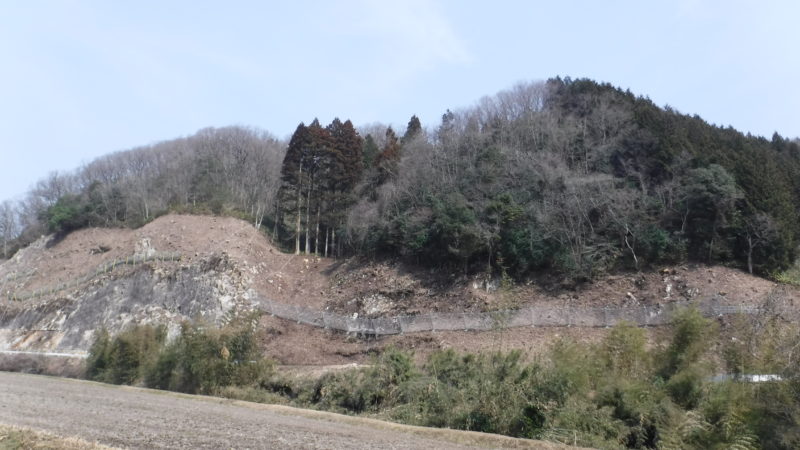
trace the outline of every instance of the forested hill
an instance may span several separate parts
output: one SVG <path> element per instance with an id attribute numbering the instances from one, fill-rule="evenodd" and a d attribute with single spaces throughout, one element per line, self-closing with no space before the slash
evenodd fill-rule
<path id="1" fill-rule="evenodd" d="M 288 144 L 257 130 L 234 127 L 202 130 L 193 136 L 107 155 L 72 173 L 50 175 L 18 203 L 4 202 L 0 211 L 4 256 L 46 231 L 62 233 L 85 226 L 138 226 L 169 210 L 233 214 L 246 217 L 285 246 L 287 251 L 377 257 L 397 255 L 417 264 L 448 265 L 467 271 L 487 271 L 519 278 L 541 271 L 551 271 L 573 280 L 588 280 L 604 272 L 691 261 L 731 264 L 766 275 L 787 267 L 796 259 L 800 210 L 800 145 L 777 134 L 770 139 L 745 135 L 731 128 L 719 128 L 605 83 L 560 78 L 519 85 L 479 101 L 472 107 L 444 113 L 440 123 L 423 125 L 413 116 L 404 131 L 378 125 L 356 128 L 348 121 L 300 124 Z"/>

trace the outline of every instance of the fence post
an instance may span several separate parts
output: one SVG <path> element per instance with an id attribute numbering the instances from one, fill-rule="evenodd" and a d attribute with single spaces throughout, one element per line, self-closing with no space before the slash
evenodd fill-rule
<path id="1" fill-rule="evenodd" d="M 649 326 L 649 313 L 647 305 L 643 306 L 644 320 L 644 324 L 645 326 Z"/>
<path id="2" fill-rule="evenodd" d="M 530 327 L 533 328 L 535 327 L 535 309 L 533 306 L 529 308 L 530 314 Z"/>
<path id="3" fill-rule="evenodd" d="M 431 331 L 434 332 L 436 331 L 434 323 L 434 313 L 429 313 L 429 316 L 431 324 Z"/>
<path id="4" fill-rule="evenodd" d="M 462 320 L 464 328 L 464 331 L 468 331 L 468 328 L 466 320 L 466 313 L 462 313 Z"/>
<path id="5" fill-rule="evenodd" d="M 299 306 L 295 305 L 296 317 L 297 323 L 299 324 L 301 323 L 300 318 L 300 313 Z"/>

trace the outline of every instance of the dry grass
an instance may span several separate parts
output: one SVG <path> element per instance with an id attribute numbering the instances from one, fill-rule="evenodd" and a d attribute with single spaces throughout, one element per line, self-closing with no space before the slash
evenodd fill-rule
<path id="1" fill-rule="evenodd" d="M 5 450 L 28 449 L 40 449 L 45 450 L 49 449 L 70 450 L 90 450 L 111 449 L 111 447 L 85 441 L 75 437 L 60 437 L 41 431 L 4 425 L 0 425 L 0 449 Z"/>
<path id="2" fill-rule="evenodd" d="M 0 371 L 16 372 L 47 375 L 71 378 L 82 378 L 85 372 L 85 359 L 76 357 L 75 358 L 67 357 L 26 354 L 0 354 Z"/>
<path id="3" fill-rule="evenodd" d="M 494 434 L 478 432 L 407 425 L 375 419 L 340 414 L 281 405 L 256 403 L 248 401 L 227 399 L 218 397 L 193 395 L 128 386 L 104 385 L 109 387 L 127 390 L 142 391 L 183 398 L 199 399 L 210 402 L 229 404 L 257 410 L 263 410 L 288 416 L 292 416 L 369 428 L 396 433 L 406 433 L 428 439 L 443 441 L 471 447 L 549 450 L 563 450 L 580 448 L 552 442 L 517 438 Z"/>

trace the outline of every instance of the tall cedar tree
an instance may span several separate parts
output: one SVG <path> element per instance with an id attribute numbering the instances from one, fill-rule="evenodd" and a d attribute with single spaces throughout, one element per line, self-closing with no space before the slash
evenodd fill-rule
<path id="1" fill-rule="evenodd" d="M 284 218 L 291 218 L 294 231 L 295 247 L 295 254 L 300 254 L 300 244 L 303 198 L 303 187 L 308 171 L 307 165 L 309 160 L 312 146 L 312 135 L 304 123 L 300 123 L 292 136 L 283 161 L 281 171 L 282 183 L 280 197 Z"/>
<path id="2" fill-rule="evenodd" d="M 384 147 L 380 154 L 375 159 L 375 166 L 378 170 L 378 184 L 383 184 L 397 174 L 397 170 L 400 157 L 400 145 L 393 130 L 390 126 L 386 131 L 386 138 Z"/>
<path id="3" fill-rule="evenodd" d="M 295 254 L 299 254 L 301 250 L 301 239 L 305 244 L 306 253 L 311 251 L 310 228 L 312 224 L 310 216 L 312 208 L 319 202 L 318 195 L 320 182 L 319 178 L 326 168 L 329 154 L 328 150 L 330 139 L 328 131 L 320 126 L 319 122 L 316 118 L 309 126 L 300 124 L 291 138 L 284 160 L 281 171 L 282 180 L 281 197 L 285 219 L 290 219 L 291 226 L 294 230 L 295 248 Z"/>
<path id="4" fill-rule="evenodd" d="M 326 223 L 325 232 L 325 254 L 328 255 L 328 243 L 330 237 L 331 247 L 336 255 L 336 233 L 343 225 L 347 211 L 356 200 L 352 194 L 354 188 L 361 179 L 364 170 L 362 149 L 363 141 L 349 119 L 343 123 L 336 117 L 327 128 L 330 138 L 330 164 L 326 179 L 327 187 L 326 195 L 328 199 L 324 215 Z"/>
<path id="5" fill-rule="evenodd" d="M 342 225 L 345 211 L 353 204 L 352 191 L 363 174 L 362 140 L 349 120 L 343 123 L 337 118 L 324 129 L 316 118 L 308 127 L 300 124 L 291 139 L 282 168 L 282 191 L 281 200 L 285 218 L 290 219 L 290 227 L 294 229 L 295 253 L 299 254 L 303 250 L 307 253 L 328 253 L 329 238 L 333 248 L 336 228 Z M 323 251 L 320 236 L 321 230 L 325 233 Z"/>
<path id="6" fill-rule="evenodd" d="M 364 168 L 372 167 L 375 160 L 380 151 L 376 142 L 371 134 L 368 134 L 364 139 L 363 147 L 362 151 L 363 155 L 363 164 Z"/>
<path id="7" fill-rule="evenodd" d="M 309 182 L 307 190 L 306 209 L 305 250 L 307 254 L 312 252 L 312 227 L 314 227 L 314 252 L 319 254 L 319 225 L 323 197 L 329 184 L 328 180 L 332 163 L 332 139 L 328 129 L 321 126 L 319 120 L 315 119 L 308 128 L 311 135 L 311 161 L 308 172 Z M 312 216 L 312 211 L 316 211 L 316 222 Z"/>
<path id="8" fill-rule="evenodd" d="M 422 126 L 419 118 L 414 114 L 410 119 L 407 125 L 407 129 L 402 139 L 402 143 L 405 144 L 413 139 L 417 136 L 421 134 L 422 130 Z"/>

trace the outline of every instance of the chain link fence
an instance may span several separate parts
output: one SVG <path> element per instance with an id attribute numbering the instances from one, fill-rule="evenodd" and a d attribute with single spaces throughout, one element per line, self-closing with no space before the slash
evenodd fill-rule
<path id="1" fill-rule="evenodd" d="M 609 307 L 558 307 L 536 306 L 512 310 L 485 312 L 439 313 L 372 318 L 343 315 L 325 311 L 316 311 L 304 307 L 284 304 L 261 298 L 262 310 L 274 316 L 302 324 L 349 333 L 379 336 L 432 331 L 485 331 L 515 327 L 612 327 L 621 322 L 626 321 L 639 326 L 651 326 L 668 324 L 677 311 L 694 305 L 707 317 L 737 314 L 756 314 L 761 311 L 758 307 L 750 305 L 731 305 L 712 302 L 699 303 L 693 302 L 680 302 L 651 306 Z"/>
<path id="2" fill-rule="evenodd" d="M 99 266 L 94 270 L 81 277 L 75 278 L 53 286 L 28 292 L 6 292 L 4 296 L 9 301 L 24 301 L 58 293 L 65 290 L 77 288 L 102 275 L 107 273 L 111 273 L 119 267 L 126 266 L 132 266 L 155 261 L 181 261 L 181 254 L 172 252 L 174 253 L 157 253 L 150 255 L 132 255 L 125 258 L 110 261 Z"/>

